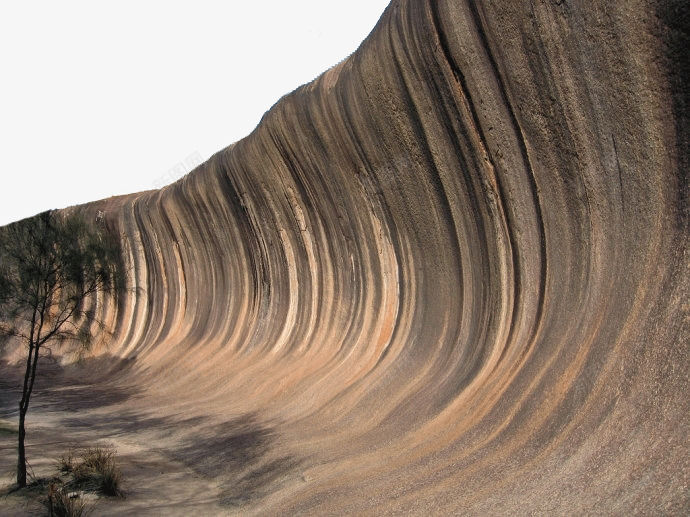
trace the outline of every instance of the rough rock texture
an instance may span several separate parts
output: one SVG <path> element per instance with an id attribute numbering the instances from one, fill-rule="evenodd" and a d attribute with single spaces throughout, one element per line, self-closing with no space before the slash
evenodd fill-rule
<path id="1" fill-rule="evenodd" d="M 104 299 L 100 306 L 116 333 L 110 352 L 131 362 L 108 381 L 142 389 L 121 411 L 150 412 L 146 437 L 164 433 L 176 443 L 165 452 L 186 468 L 218 483 L 217 511 L 250 514 L 572 514 L 687 513 L 690 508 L 688 477 L 690 473 L 688 187 L 688 4 L 682 1 L 394 0 L 357 53 L 274 105 L 250 136 L 220 152 L 180 181 L 164 189 L 93 203 L 86 211 L 104 210 L 109 228 L 121 232 L 135 287 L 115 305 Z M 139 441 L 136 427 L 119 436 Z"/>

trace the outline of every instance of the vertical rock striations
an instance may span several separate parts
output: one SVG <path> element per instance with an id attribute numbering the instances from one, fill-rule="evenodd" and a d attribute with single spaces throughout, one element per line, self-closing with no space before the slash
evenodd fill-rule
<path id="1" fill-rule="evenodd" d="M 135 288 L 109 310 L 119 355 L 138 360 L 132 381 L 144 386 L 163 409 L 208 417 L 222 434 L 223 422 L 250 413 L 275 424 L 280 434 L 259 475 L 281 466 L 259 491 L 230 495 L 226 502 L 242 499 L 245 512 L 339 514 L 537 514 L 657 512 L 680 513 L 688 510 L 688 368 L 688 190 L 687 7 L 681 2 L 394 0 L 368 39 L 353 56 L 277 102 L 250 136 L 222 151 L 180 181 L 164 189 L 95 203 L 88 208 L 105 210 L 110 225 L 122 234 Z M 232 471 L 220 475 L 235 484 Z"/>

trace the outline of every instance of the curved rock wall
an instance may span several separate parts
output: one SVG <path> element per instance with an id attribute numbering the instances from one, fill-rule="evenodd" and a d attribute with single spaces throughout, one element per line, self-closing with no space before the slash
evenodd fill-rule
<path id="1" fill-rule="evenodd" d="M 362 47 L 346 61 L 277 102 L 250 136 L 222 151 L 180 181 L 163 189 L 95 203 L 88 208 L 105 210 L 109 225 L 122 234 L 134 288 L 106 311 L 116 333 L 111 351 L 137 362 L 127 381 L 141 385 L 163 412 L 198 421 L 195 435 L 210 442 L 247 414 L 273 428 L 275 441 L 251 472 L 215 471 L 220 479 L 241 487 L 226 499 L 256 513 L 485 514 L 626 513 L 631 510 L 681 512 L 688 509 L 688 312 L 687 89 L 678 69 L 686 71 L 687 9 L 682 2 L 394 0 Z M 252 476 L 268 476 L 260 494 L 243 483 Z M 233 444 L 213 450 L 231 463 Z"/>

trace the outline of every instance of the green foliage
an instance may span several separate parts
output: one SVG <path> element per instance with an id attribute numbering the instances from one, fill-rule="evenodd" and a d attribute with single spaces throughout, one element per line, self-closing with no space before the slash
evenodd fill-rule
<path id="1" fill-rule="evenodd" d="M 50 340 L 76 339 L 83 343 L 87 343 L 89 313 L 82 302 L 97 292 L 115 290 L 122 285 L 119 250 L 117 242 L 105 233 L 89 226 L 83 218 L 76 214 L 68 215 L 50 211 L 0 228 L 0 332 L 22 338 L 39 346 Z"/>

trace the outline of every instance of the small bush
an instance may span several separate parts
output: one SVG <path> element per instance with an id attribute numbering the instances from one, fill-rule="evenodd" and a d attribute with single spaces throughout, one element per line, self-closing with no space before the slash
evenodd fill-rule
<path id="1" fill-rule="evenodd" d="M 88 509 L 86 502 L 77 495 L 69 493 L 65 487 L 61 487 L 61 488 L 54 490 L 51 495 L 52 502 L 52 515 L 55 517 L 83 517 L 87 515 Z M 47 503 L 50 509 L 51 502 Z"/>
<path id="2" fill-rule="evenodd" d="M 71 471 L 73 484 L 82 489 L 96 492 L 108 496 L 117 496 L 121 495 L 120 489 L 121 477 L 121 473 L 116 463 L 115 458 L 116 453 L 114 449 L 110 447 L 94 447 L 86 450 L 81 456 L 81 462 L 71 463 L 72 468 Z"/>
<path id="3" fill-rule="evenodd" d="M 74 465 L 74 460 L 73 453 L 71 449 L 67 455 L 62 455 L 57 462 L 57 469 L 60 474 L 69 474 L 73 471 Z"/>

